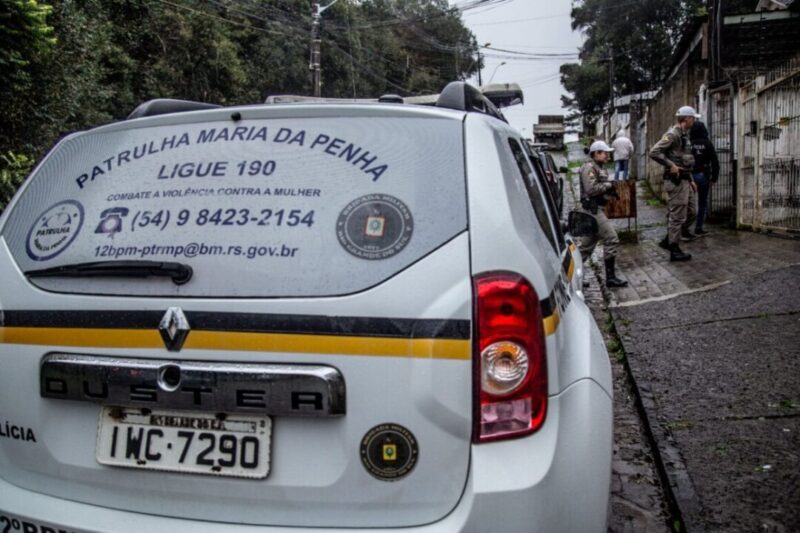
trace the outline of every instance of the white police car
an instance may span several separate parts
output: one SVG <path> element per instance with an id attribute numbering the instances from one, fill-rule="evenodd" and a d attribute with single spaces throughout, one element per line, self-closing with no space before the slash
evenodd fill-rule
<path id="1" fill-rule="evenodd" d="M 0 524 L 4 531 L 284 531 L 361 529 L 419 531 L 604 531 L 612 450 L 612 394 L 609 363 L 601 335 L 580 295 L 580 256 L 563 234 L 541 176 L 533 171 L 521 138 L 481 94 L 461 82 L 448 85 L 434 107 L 400 104 L 269 105 L 229 108 L 163 100 L 145 104 L 130 120 L 67 136 L 39 165 L 0 218 Z"/>

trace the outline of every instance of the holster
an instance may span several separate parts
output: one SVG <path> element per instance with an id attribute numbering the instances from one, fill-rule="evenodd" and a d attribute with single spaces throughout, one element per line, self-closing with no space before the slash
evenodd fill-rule
<path id="1" fill-rule="evenodd" d="M 598 203 L 596 199 L 592 198 L 581 198 L 581 204 L 583 208 L 593 214 L 597 214 L 598 210 Z"/>

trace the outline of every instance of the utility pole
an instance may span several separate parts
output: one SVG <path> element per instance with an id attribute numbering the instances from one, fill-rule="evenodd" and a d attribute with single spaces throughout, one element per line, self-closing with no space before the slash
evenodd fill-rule
<path id="1" fill-rule="evenodd" d="M 481 48 L 486 48 L 491 46 L 491 42 L 486 42 L 482 47 L 478 47 L 477 56 L 478 54 L 478 83 L 479 87 L 483 85 L 482 82 L 482 65 L 483 67 L 482 61 Z"/>
<path id="2" fill-rule="evenodd" d="M 609 87 L 610 99 L 608 121 L 608 133 L 607 138 L 611 139 L 610 138 L 613 133 L 611 130 L 611 121 L 614 110 L 614 89 L 613 85 L 614 77 L 614 53 L 613 46 L 609 45 Z"/>
<path id="3" fill-rule="evenodd" d="M 334 0 L 326 6 L 322 7 L 318 1 L 312 2 L 312 19 L 311 42 L 311 54 L 309 67 L 312 72 L 312 83 L 315 97 L 321 97 L 321 30 L 320 26 L 322 13 L 335 4 L 339 0 Z"/>

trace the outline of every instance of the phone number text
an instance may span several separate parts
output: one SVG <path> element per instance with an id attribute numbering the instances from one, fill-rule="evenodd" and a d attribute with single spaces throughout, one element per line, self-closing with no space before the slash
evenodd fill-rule
<path id="1" fill-rule="evenodd" d="M 145 210 L 136 212 L 131 222 L 131 231 L 147 228 L 157 228 L 163 231 L 172 224 L 179 227 L 187 225 L 202 226 L 240 227 L 245 226 L 312 227 L 315 221 L 315 211 L 298 209 L 273 209 L 267 208 L 255 211 L 245 208 L 240 209 L 230 208 L 192 210 L 186 209 L 175 211 L 166 209 L 160 210 Z"/>

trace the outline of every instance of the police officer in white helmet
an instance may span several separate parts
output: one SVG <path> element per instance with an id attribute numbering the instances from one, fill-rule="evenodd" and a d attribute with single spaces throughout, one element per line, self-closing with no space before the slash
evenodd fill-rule
<path id="1" fill-rule="evenodd" d="M 602 239 L 604 251 L 604 259 L 606 274 L 606 286 L 610 288 L 623 287 L 629 283 L 617 277 L 615 270 L 615 261 L 618 251 L 619 240 L 615 230 L 604 212 L 604 208 L 610 196 L 614 196 L 616 193 L 604 167 L 609 158 L 609 154 L 614 150 L 603 141 L 598 140 L 593 142 L 589 149 L 590 160 L 581 167 L 580 172 L 581 205 L 584 212 L 592 215 L 597 220 L 597 233 L 581 238 L 580 249 L 582 255 L 586 260 L 590 257 L 598 241 Z"/>
<path id="2" fill-rule="evenodd" d="M 651 148 L 649 156 L 664 167 L 663 183 L 668 196 L 669 227 L 668 234 L 658 245 L 670 251 L 670 261 L 686 261 L 691 259 L 691 255 L 682 251 L 679 245 L 680 240 L 690 241 L 696 238 L 689 230 L 690 225 L 694 222 L 697 210 L 695 193 L 696 187 L 691 174 L 694 163 L 689 135 L 690 128 L 700 116 L 691 106 L 681 106 L 676 113 L 677 123 L 667 131 L 660 141 Z"/>

